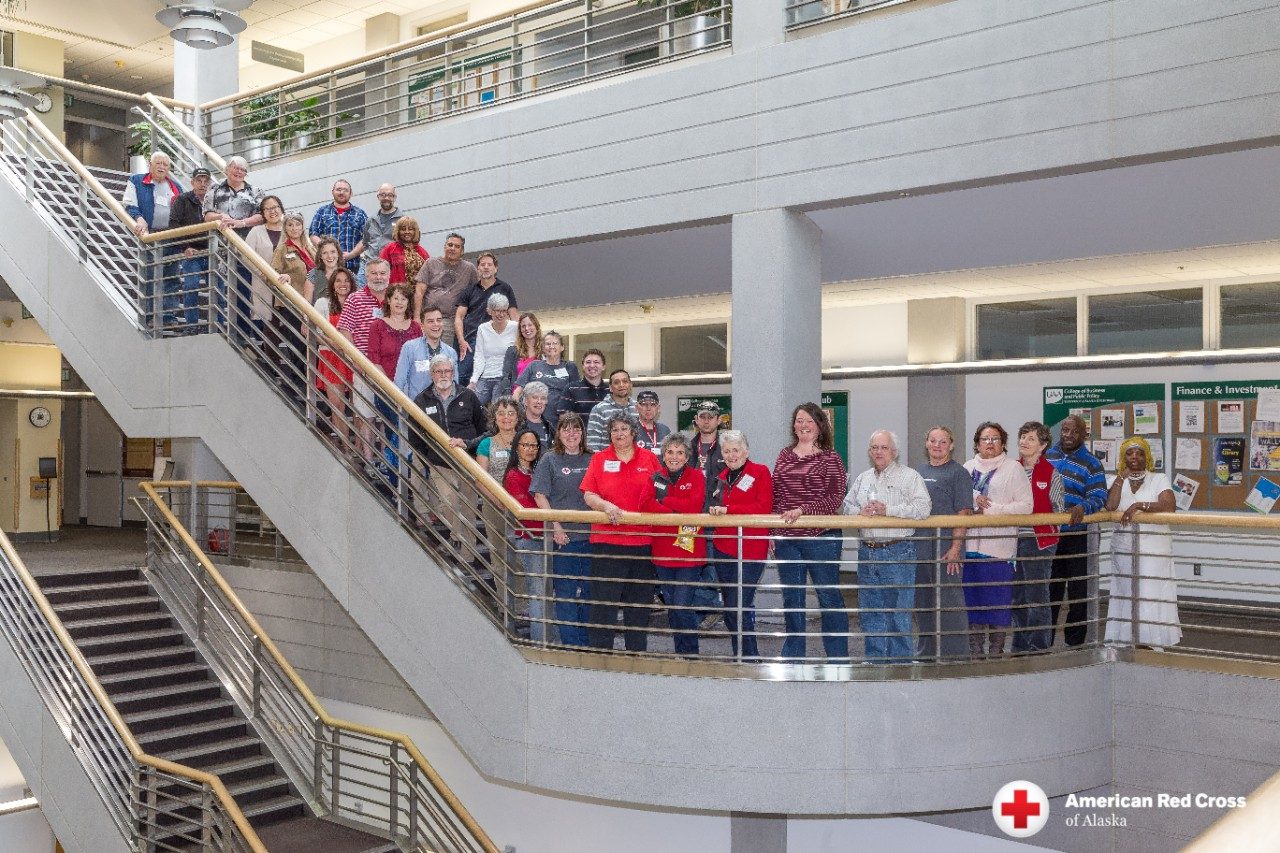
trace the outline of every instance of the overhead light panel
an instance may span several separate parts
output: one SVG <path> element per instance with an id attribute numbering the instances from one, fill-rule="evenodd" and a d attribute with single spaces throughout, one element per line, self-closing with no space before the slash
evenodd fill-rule
<path id="1" fill-rule="evenodd" d="M 235 13 L 248 8 L 253 0 L 167 0 L 165 8 L 156 14 L 156 20 L 170 29 L 171 36 L 176 40 L 192 48 L 206 50 L 231 45 L 235 35 L 246 29 L 247 23 Z"/>
<path id="2" fill-rule="evenodd" d="M 47 81 L 41 76 L 17 69 L 0 67 L 0 122 L 7 121 L 24 115 L 29 108 L 34 107 L 38 100 L 36 96 L 24 90 L 44 86 Z"/>

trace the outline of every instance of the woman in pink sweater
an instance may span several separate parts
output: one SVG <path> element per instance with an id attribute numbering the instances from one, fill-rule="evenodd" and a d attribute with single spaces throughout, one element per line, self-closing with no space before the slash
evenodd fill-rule
<path id="1" fill-rule="evenodd" d="M 966 540 L 967 550 L 963 574 L 965 600 L 969 613 L 971 658 L 988 656 L 1003 656 L 1006 632 L 1011 623 L 1012 583 L 1017 546 L 1016 527 L 970 528 Z M 974 448 L 977 455 L 963 465 L 973 478 L 975 513 L 987 516 L 1029 514 L 1033 508 L 1033 498 L 1029 481 L 1018 459 L 1009 457 L 1006 452 L 1008 433 L 999 423 L 983 422 L 974 433 Z"/>

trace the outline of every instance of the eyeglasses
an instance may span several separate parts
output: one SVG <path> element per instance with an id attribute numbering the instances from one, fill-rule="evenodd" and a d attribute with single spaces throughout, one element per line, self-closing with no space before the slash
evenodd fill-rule
<path id="1" fill-rule="evenodd" d="M 996 437 L 979 437 L 979 443 L 993 444 L 997 444 L 1002 441 L 1000 437 L 996 436 Z"/>
<path id="2" fill-rule="evenodd" d="M 517 445 L 521 449 L 537 449 L 540 447 L 540 443 L 536 441 L 531 443 L 522 441 Z"/>

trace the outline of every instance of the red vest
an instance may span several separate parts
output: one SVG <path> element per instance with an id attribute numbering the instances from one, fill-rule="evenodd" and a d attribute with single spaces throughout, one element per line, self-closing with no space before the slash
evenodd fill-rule
<path id="1" fill-rule="evenodd" d="M 1042 455 L 1032 470 L 1030 476 L 1033 498 L 1033 513 L 1038 514 L 1045 514 L 1054 512 L 1050 496 L 1052 479 L 1055 471 L 1054 465 Z M 1036 525 L 1033 530 L 1037 535 L 1037 544 L 1041 550 L 1056 544 L 1059 540 L 1057 525 Z"/>

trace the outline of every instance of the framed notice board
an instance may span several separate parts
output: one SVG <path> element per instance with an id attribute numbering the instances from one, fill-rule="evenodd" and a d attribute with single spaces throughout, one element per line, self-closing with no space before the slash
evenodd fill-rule
<path id="1" fill-rule="evenodd" d="M 1163 439 L 1165 427 L 1165 385 L 1158 383 L 1073 386 L 1053 386 L 1044 388 L 1044 422 L 1056 435 L 1063 420 L 1072 415 L 1080 416 L 1086 424 L 1090 449 L 1103 463 L 1109 473 L 1116 473 L 1118 449 L 1122 441 L 1129 436 L 1140 435 L 1151 445 L 1157 472 L 1167 470 L 1166 454 Z"/>
<path id="2" fill-rule="evenodd" d="M 1202 510 L 1274 512 L 1280 490 L 1280 420 L 1272 420 L 1275 414 L 1271 399 L 1280 387 L 1280 380 L 1173 383 L 1172 480 L 1180 509 Z M 1260 393 L 1263 412 L 1259 417 Z"/>

